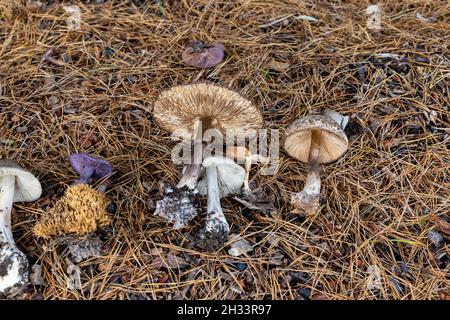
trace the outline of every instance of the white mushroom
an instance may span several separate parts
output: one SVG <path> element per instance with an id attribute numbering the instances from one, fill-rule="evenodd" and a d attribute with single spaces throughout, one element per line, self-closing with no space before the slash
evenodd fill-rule
<path id="1" fill-rule="evenodd" d="M 34 175 L 28 171 L 22 168 L 16 163 L 10 160 L 0 160 L 0 296 L 11 296 L 16 294 L 29 282 L 29 271 L 27 257 L 16 246 L 11 229 L 11 213 L 13 202 L 25 202 L 37 200 L 40 196 L 42 191 L 40 183 Z"/>
<path id="2" fill-rule="evenodd" d="M 217 243 L 213 247 L 223 244 L 227 239 L 229 232 L 229 225 L 222 211 L 220 200 L 223 197 L 240 192 L 245 176 L 245 170 L 229 158 L 218 156 L 212 156 L 204 160 L 202 165 L 205 169 L 205 177 L 199 181 L 197 187 L 199 194 L 208 196 L 207 205 L 207 216 L 204 230 L 205 238 Z"/>

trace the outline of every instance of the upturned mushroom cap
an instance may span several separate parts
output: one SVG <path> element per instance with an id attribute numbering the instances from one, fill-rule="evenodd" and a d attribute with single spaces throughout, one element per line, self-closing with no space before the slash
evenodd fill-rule
<path id="1" fill-rule="evenodd" d="M 0 176 L 15 176 L 15 186 L 13 202 L 28 202 L 37 200 L 41 196 L 42 190 L 41 185 L 38 179 L 29 171 L 24 169 L 18 165 L 15 161 L 11 160 L 0 160 Z"/>
<path id="2" fill-rule="evenodd" d="M 348 139 L 345 133 L 337 122 L 326 116 L 320 115 L 313 115 L 300 118 L 293 122 L 286 130 L 285 149 L 289 155 L 305 163 L 308 163 L 310 151 L 313 143 L 320 147 L 319 157 L 317 161 L 320 165 L 332 162 L 338 159 L 347 150 L 348 144 Z M 314 130 L 321 134 L 313 135 Z M 315 139 L 316 136 L 320 137 Z M 318 141 L 313 140 L 318 139 Z"/>
<path id="3" fill-rule="evenodd" d="M 212 121 L 216 122 L 215 126 L 224 134 L 229 130 L 237 130 L 243 134 L 251 134 L 255 130 L 261 128 L 263 124 L 263 119 L 261 114 L 257 107 L 250 101 L 234 91 L 211 83 L 197 83 L 193 84 L 175 86 L 165 91 L 161 92 L 154 104 L 154 117 L 159 126 L 167 131 L 172 132 L 178 129 L 184 129 L 192 134 L 194 127 L 194 123 L 197 118 L 204 120 L 204 127 L 208 126 L 208 122 Z"/>
<path id="4" fill-rule="evenodd" d="M 224 46 L 221 44 L 214 44 L 207 46 L 203 45 L 203 43 L 199 41 L 194 41 L 192 45 L 183 51 L 182 56 L 183 63 L 188 66 L 200 68 L 210 68 L 215 66 L 220 63 L 223 59 L 224 55 Z"/>
<path id="5" fill-rule="evenodd" d="M 108 161 L 85 154 L 81 153 L 74 153 L 70 155 L 69 159 L 72 167 L 80 177 L 87 177 L 85 178 L 93 177 L 97 179 L 100 179 L 112 173 L 112 168 Z"/>
<path id="6" fill-rule="evenodd" d="M 218 183 L 221 191 L 221 197 L 225 197 L 228 195 L 238 193 L 242 187 L 245 176 L 245 172 L 244 168 L 239 165 L 232 160 L 228 158 L 219 156 L 213 156 L 205 159 L 202 164 L 205 168 L 216 166 L 217 168 Z M 197 187 L 200 195 L 207 195 L 207 180 L 205 176 L 198 182 Z"/>

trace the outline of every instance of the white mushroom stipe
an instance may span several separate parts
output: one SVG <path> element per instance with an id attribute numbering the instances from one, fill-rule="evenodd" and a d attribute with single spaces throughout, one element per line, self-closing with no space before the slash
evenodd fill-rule
<path id="1" fill-rule="evenodd" d="M 302 191 L 298 193 L 294 193 L 291 198 L 291 204 L 296 208 L 301 208 L 309 214 L 316 212 L 320 205 L 320 188 L 321 184 L 320 175 L 320 169 L 319 164 L 315 163 L 311 164 L 308 172 L 304 187 Z M 294 210 L 295 213 L 298 210 Z"/>
<path id="2" fill-rule="evenodd" d="M 193 162 L 186 167 L 180 180 L 176 187 L 179 188 L 186 186 L 191 190 L 195 189 L 198 179 L 200 175 L 202 158 L 203 150 L 202 133 L 202 122 L 200 118 L 196 118 L 194 121 L 193 130 L 194 153 Z"/>
<path id="3" fill-rule="evenodd" d="M 0 163 L 0 296 L 15 296 L 29 281 L 29 265 L 26 256 L 16 247 L 11 228 L 11 216 L 12 206 L 14 202 L 31 201 L 38 199 L 41 194 L 41 187 L 39 181 L 29 172 L 19 167 L 15 162 L 8 160 L 1 160 Z"/>
<path id="4" fill-rule="evenodd" d="M 197 187 L 201 195 L 207 194 L 208 198 L 207 209 L 207 215 L 204 229 L 200 232 L 198 244 L 205 249 L 212 250 L 216 249 L 224 244 L 228 237 L 230 228 L 221 208 L 220 199 L 231 194 L 240 192 L 245 175 L 245 170 L 229 158 L 217 156 L 207 158 L 203 162 L 206 177 L 200 180 Z"/>
<path id="5" fill-rule="evenodd" d="M 258 154 L 252 154 L 250 150 L 245 147 L 241 146 L 233 146 L 227 148 L 227 156 L 233 159 L 240 161 L 244 160 L 245 162 L 244 166 L 245 170 L 245 176 L 242 189 L 243 193 L 248 194 L 252 194 L 252 190 L 250 189 L 249 182 L 249 178 L 252 164 L 257 163 L 267 164 L 270 160 L 269 158 L 262 156 Z"/>
<path id="6" fill-rule="evenodd" d="M 221 208 L 220 199 L 221 193 L 219 189 L 217 170 L 215 166 L 213 167 L 207 167 L 206 170 L 207 181 L 208 195 L 207 210 L 208 214 L 206 219 L 205 228 L 206 231 L 211 234 L 224 234 L 228 235 L 229 231 L 229 226 L 223 213 Z"/>
<path id="7" fill-rule="evenodd" d="M 0 294 L 7 295 L 14 295 L 17 288 L 18 290 L 28 282 L 28 262 L 26 256 L 16 248 L 11 229 L 11 212 L 14 196 L 15 176 L 5 176 L 0 178 L 0 262 Z"/>

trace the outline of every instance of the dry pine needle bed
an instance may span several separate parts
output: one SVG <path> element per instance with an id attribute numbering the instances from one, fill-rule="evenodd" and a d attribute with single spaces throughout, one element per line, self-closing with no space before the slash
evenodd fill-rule
<path id="1" fill-rule="evenodd" d="M 26 253 L 34 271 L 42 270 L 42 277 L 17 297 L 21 299 L 194 299 L 449 299 L 450 147 L 449 133 L 450 59 L 450 7 L 447 0 L 417 0 L 379 1 L 382 25 L 368 28 L 366 11 L 369 1 L 266 1 L 258 0 L 236 1 L 181 0 L 177 1 L 0 1 L 0 157 L 14 160 L 38 176 L 44 190 L 40 200 L 13 206 L 13 231 L 19 249 Z M 232 198 L 222 199 L 222 207 L 233 232 L 251 242 L 252 251 L 238 257 L 229 256 L 227 246 L 216 252 L 204 252 L 192 244 L 204 217 L 207 200 L 201 198 L 201 214 L 186 228 L 175 230 L 153 214 L 161 182 L 176 184 L 182 168 L 173 164 L 169 154 L 175 142 L 152 120 L 153 104 L 159 92 L 172 86 L 206 80 L 236 90 L 259 106 L 267 128 L 283 130 L 298 117 L 330 108 L 350 118 L 346 131 L 349 141 L 348 151 L 337 162 L 321 167 L 322 185 L 321 212 L 313 218 L 291 213 L 290 194 L 302 190 L 307 167 L 280 150 L 279 170 L 274 176 L 261 175 L 258 165 L 253 166 L 250 187 L 272 194 L 277 214 L 266 214 L 248 209 Z M 101 255 L 78 262 L 81 289 L 69 287 L 66 279 L 74 269 L 67 248 L 33 236 L 32 229 L 44 211 L 53 206 L 76 177 L 67 158 L 74 152 L 92 153 L 110 161 L 114 169 L 107 197 L 114 204 L 108 208 L 112 223 L 96 232 L 102 241 Z M 183 65 L 180 54 L 194 40 L 225 45 L 224 61 L 213 68 L 199 69 Z M 65 21 L 69 16 L 63 5 L 78 5 L 81 16 L 80 29 L 70 30 Z M 51 61 L 40 61 L 49 49 L 53 49 Z"/>

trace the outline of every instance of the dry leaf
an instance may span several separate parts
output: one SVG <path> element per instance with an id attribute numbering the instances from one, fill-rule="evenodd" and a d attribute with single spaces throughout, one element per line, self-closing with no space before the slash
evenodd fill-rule
<path id="1" fill-rule="evenodd" d="M 236 234 L 233 234 L 229 236 L 229 240 L 234 241 L 231 245 L 229 251 L 228 249 L 228 254 L 235 257 L 240 256 L 253 250 L 253 246 L 246 240 Z"/>
<path id="2" fill-rule="evenodd" d="M 367 20 L 366 25 L 368 30 L 375 31 L 380 31 L 381 29 L 381 12 L 380 8 L 378 4 L 374 5 L 372 5 L 368 6 L 366 10 Z"/>

